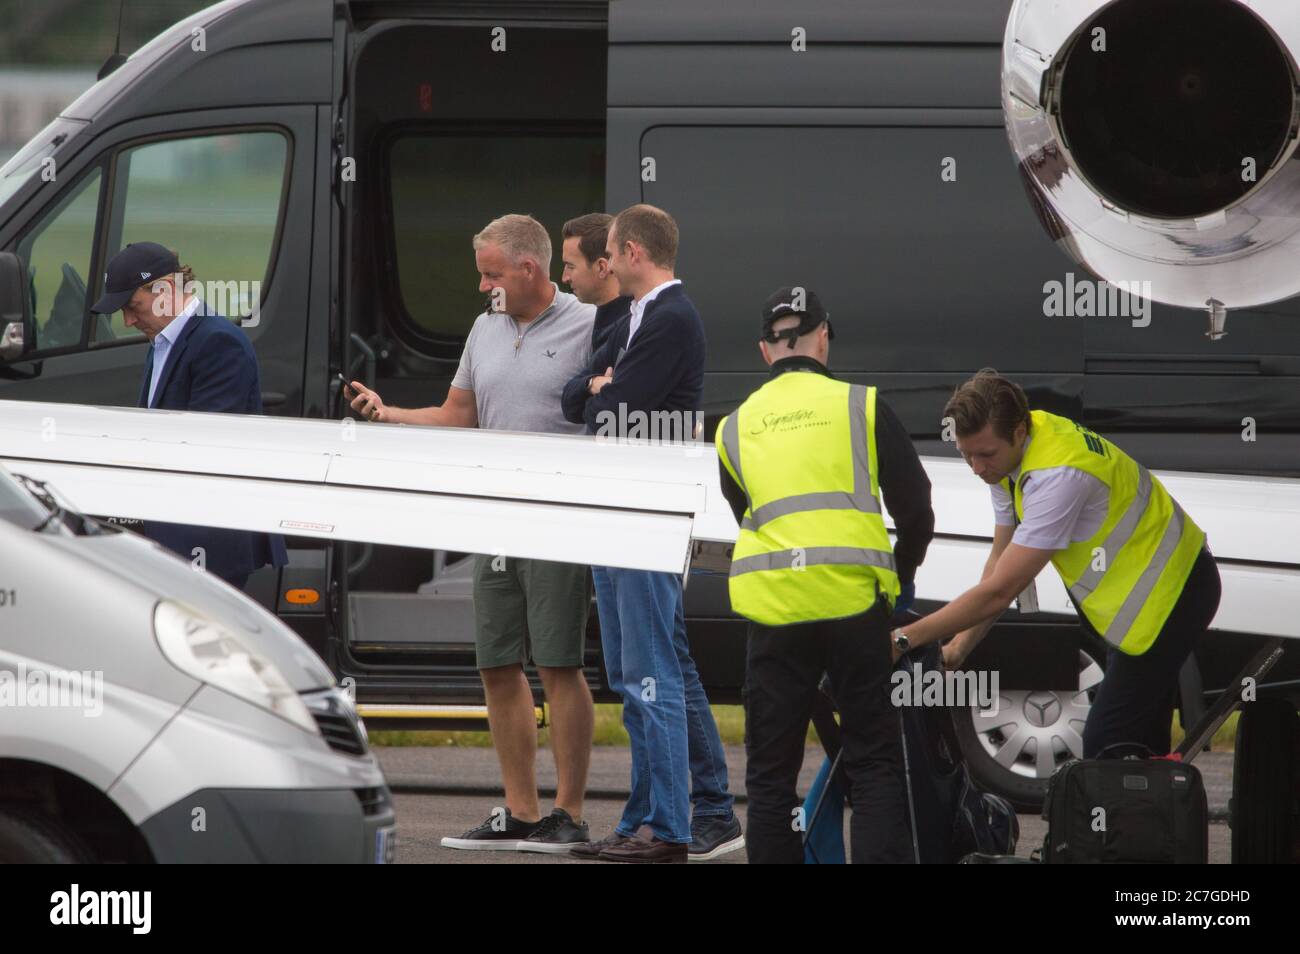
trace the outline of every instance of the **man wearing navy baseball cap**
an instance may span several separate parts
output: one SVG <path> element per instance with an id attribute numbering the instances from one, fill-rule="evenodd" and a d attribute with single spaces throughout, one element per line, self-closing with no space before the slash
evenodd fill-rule
<path id="1" fill-rule="evenodd" d="M 902 862 L 911 859 L 902 745 L 889 692 L 893 660 L 886 640 L 892 616 L 907 609 L 914 595 L 914 578 L 933 536 L 931 485 L 906 429 L 874 387 L 835 378 L 829 369 L 831 318 L 816 294 L 804 286 L 785 286 L 772 293 L 763 308 L 759 350 L 771 377 L 719 423 L 716 442 L 722 492 L 740 526 L 727 582 L 732 611 L 749 620 L 745 679 L 747 830 L 749 863 L 801 863 L 808 847 L 843 857 L 842 797 L 809 805 L 806 847 L 790 818 L 800 815 L 796 785 L 810 721 L 826 673 L 840 717 L 845 782 L 852 799 L 851 854 L 854 863 Z M 828 762 L 818 779 L 828 792 L 835 781 Z M 883 513 L 889 511 L 897 541 L 891 541 Z"/>
<path id="2" fill-rule="evenodd" d="M 181 265 L 175 252 L 153 242 L 130 243 L 108 263 L 104 294 L 91 310 L 105 315 L 122 310 L 126 327 L 138 329 L 150 341 L 138 404 L 142 408 L 246 414 L 262 414 L 260 378 L 255 352 L 243 331 L 204 304 L 193 292 L 197 288 L 190 267 Z M 265 565 L 283 566 L 288 562 L 283 538 L 279 535 L 146 521 L 143 534 L 242 590 L 252 572 Z"/>

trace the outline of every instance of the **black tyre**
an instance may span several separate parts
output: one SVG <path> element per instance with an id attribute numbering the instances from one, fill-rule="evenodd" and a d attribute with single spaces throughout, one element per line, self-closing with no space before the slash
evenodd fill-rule
<path id="1" fill-rule="evenodd" d="M 25 809 L 0 809 L 0 864 L 76 864 L 94 861 L 93 856 L 78 836 L 43 816 Z"/>
<path id="2" fill-rule="evenodd" d="M 1233 864 L 1294 863 L 1300 860 L 1300 767 L 1300 718 L 1291 702 L 1279 699 L 1263 699 L 1244 704 L 1238 723 L 1230 805 L 1231 859 Z"/>
<path id="3" fill-rule="evenodd" d="M 1082 732 L 1091 704 L 1088 693 L 1103 677 L 1102 663 L 1084 648 L 1079 648 L 1079 687 L 1073 692 L 1038 690 L 1002 690 L 997 715 L 985 715 L 977 707 L 953 710 L 957 735 L 973 780 L 981 788 L 1006 798 L 1019 811 L 1041 811 L 1050 777 L 1064 761 L 1082 757 Z"/>

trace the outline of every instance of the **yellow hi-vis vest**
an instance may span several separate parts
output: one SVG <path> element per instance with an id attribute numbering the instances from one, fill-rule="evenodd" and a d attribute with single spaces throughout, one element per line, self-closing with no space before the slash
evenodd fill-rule
<path id="1" fill-rule="evenodd" d="M 869 610 L 883 591 L 893 603 L 899 593 L 899 581 L 880 505 L 875 433 L 876 389 L 837 381 L 820 373 L 791 371 L 770 380 L 720 423 L 717 444 L 721 461 L 746 495 L 748 504 L 733 554 L 728 586 L 733 611 L 761 624 L 774 626 L 852 616 Z"/>
<path id="2" fill-rule="evenodd" d="M 1205 541 L 1205 535 L 1150 472 L 1104 438 L 1066 418 L 1036 410 L 1031 412 L 1031 438 L 1014 489 L 1006 479 L 1002 485 L 1012 493 L 1017 518 L 1023 521 L 1023 485 L 1027 475 L 1043 468 L 1071 466 L 1096 477 L 1109 488 L 1109 508 L 1103 524 L 1090 539 L 1074 542 L 1054 555 L 1051 561 L 1090 624 L 1106 641 L 1129 655 L 1140 655 L 1151 647 L 1180 594 Z"/>

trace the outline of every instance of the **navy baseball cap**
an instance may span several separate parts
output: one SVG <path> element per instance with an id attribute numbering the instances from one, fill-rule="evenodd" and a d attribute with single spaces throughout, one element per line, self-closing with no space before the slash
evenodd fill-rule
<path id="1" fill-rule="evenodd" d="M 785 337 L 793 348 L 794 338 L 808 333 L 825 321 L 829 327 L 829 315 L 814 292 L 799 286 L 786 286 L 775 291 L 765 303 L 762 314 L 762 338 L 774 344 Z M 787 315 L 800 316 L 800 324 L 796 327 L 773 335 L 771 327 L 776 320 Z"/>
<path id="2" fill-rule="evenodd" d="M 161 279 L 170 277 L 180 271 L 178 259 L 174 253 L 156 242 L 130 243 L 109 261 L 105 277 L 105 292 L 102 298 L 93 305 L 91 310 L 96 313 L 111 314 L 123 308 L 137 289 Z"/>

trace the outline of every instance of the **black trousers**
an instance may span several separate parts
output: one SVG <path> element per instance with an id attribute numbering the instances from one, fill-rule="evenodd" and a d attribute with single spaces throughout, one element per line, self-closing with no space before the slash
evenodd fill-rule
<path id="1" fill-rule="evenodd" d="M 1120 743 L 1142 743 L 1158 755 L 1169 752 L 1172 716 L 1180 669 L 1214 618 L 1221 597 L 1221 582 L 1216 563 L 1207 549 L 1202 550 L 1180 595 L 1154 642 L 1144 654 L 1134 656 L 1109 648 L 1105 676 L 1096 692 L 1083 734 L 1083 757 L 1094 758 L 1105 747 Z"/>
<path id="2" fill-rule="evenodd" d="M 841 766 L 852 796 L 851 853 L 853 863 L 908 862 L 913 860 L 906 808 L 899 717 L 889 698 L 891 663 L 888 604 L 880 600 L 869 611 L 853 617 L 776 627 L 750 623 L 745 690 L 748 812 L 746 838 L 749 862 L 803 864 L 802 831 L 798 823 L 797 777 L 804 758 L 806 734 L 822 674 L 828 673 L 841 716 L 843 747 Z"/>

